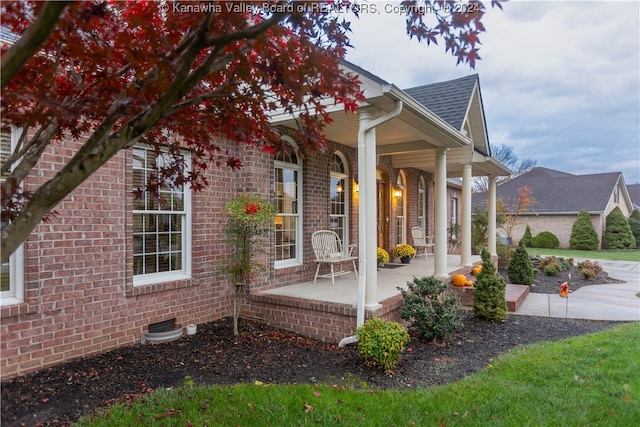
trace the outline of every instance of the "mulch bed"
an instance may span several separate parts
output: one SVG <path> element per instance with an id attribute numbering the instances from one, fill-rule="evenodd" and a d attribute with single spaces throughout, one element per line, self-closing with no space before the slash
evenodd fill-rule
<path id="1" fill-rule="evenodd" d="M 340 348 L 335 344 L 322 343 L 257 322 L 241 319 L 239 337 L 233 337 L 232 319 L 228 318 L 198 326 L 197 334 L 164 344 L 127 346 L 92 357 L 79 359 L 1 383 L 1 426 L 68 426 L 80 417 L 99 408 L 126 401 L 161 388 L 179 387 L 187 381 L 199 384 L 226 384 L 262 382 L 285 384 L 313 383 L 359 385 L 383 389 L 402 389 L 434 386 L 456 381 L 485 367 L 498 355 L 522 345 L 542 341 L 551 341 L 607 329 L 620 323 L 616 322 L 516 316 L 511 314 L 505 322 L 493 323 L 476 318 L 471 311 L 461 311 L 465 327 L 446 344 L 434 344 L 414 336 L 394 373 L 387 374 L 364 365 L 355 345 Z M 557 292 L 561 278 L 550 278 L 543 277 L 531 291 Z M 605 275 L 590 281 L 583 281 L 573 274 L 572 289 L 611 280 Z"/>

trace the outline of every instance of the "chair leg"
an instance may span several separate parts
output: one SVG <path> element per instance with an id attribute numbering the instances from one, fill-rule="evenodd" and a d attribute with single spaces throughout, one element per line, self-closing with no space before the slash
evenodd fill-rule
<path id="1" fill-rule="evenodd" d="M 331 270 L 331 275 L 332 285 L 335 285 L 334 274 L 334 264 L 332 263 L 330 264 Z"/>
<path id="2" fill-rule="evenodd" d="M 353 271 L 356 278 L 357 280 L 359 277 L 358 272 L 356 268 L 356 265 L 355 260 L 352 260 L 353 267 Z"/>
<path id="3" fill-rule="evenodd" d="M 317 267 L 314 279 L 314 284 L 316 283 L 320 267 L 320 263 L 317 263 Z"/>

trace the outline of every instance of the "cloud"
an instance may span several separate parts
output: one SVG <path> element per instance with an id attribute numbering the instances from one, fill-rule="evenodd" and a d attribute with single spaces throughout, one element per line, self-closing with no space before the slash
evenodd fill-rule
<path id="1" fill-rule="evenodd" d="M 477 72 L 479 74 L 490 140 L 494 144 L 509 144 L 519 157 L 537 160 L 538 165 L 571 173 L 582 174 L 621 171 L 627 183 L 640 183 L 640 3 L 633 1 L 530 2 L 505 2 L 504 10 L 490 9 L 483 20 L 488 32 L 481 34 L 481 59 L 474 70 L 462 65 L 456 67 L 456 59 L 445 53 L 443 46 L 428 46 L 408 39 L 401 14 L 383 12 L 363 14 L 353 25 L 352 43 L 354 48 L 347 58 L 378 76 L 403 88 L 447 80 Z"/>

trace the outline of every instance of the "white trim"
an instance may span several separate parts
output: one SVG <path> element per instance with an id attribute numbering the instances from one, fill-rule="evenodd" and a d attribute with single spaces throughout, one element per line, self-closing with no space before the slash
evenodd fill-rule
<path id="1" fill-rule="evenodd" d="M 178 270 L 145 274 L 133 274 L 133 286 L 140 286 L 173 281 L 191 279 L 192 270 L 191 248 L 192 242 L 192 192 L 189 185 L 185 183 L 182 193 L 184 197 L 183 202 L 183 211 L 166 210 L 160 211 L 149 211 L 132 209 L 131 214 L 137 213 L 142 214 L 148 213 L 173 215 L 177 214 L 182 216 L 181 237 L 181 260 L 182 268 Z M 190 167 L 191 153 L 187 151 L 183 151 L 187 170 Z M 149 146 L 139 145 L 134 148 L 149 150 Z"/>
<path id="2" fill-rule="evenodd" d="M 23 303 L 24 301 L 24 244 L 21 244 L 13 254 L 9 257 L 9 290 L 0 292 L 0 306 L 5 306 Z M 14 126 L 10 126 L 10 156 L 17 145 L 19 129 L 15 128 Z"/>

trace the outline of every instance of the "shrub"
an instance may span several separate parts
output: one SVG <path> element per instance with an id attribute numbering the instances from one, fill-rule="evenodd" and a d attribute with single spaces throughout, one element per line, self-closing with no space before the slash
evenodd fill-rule
<path id="1" fill-rule="evenodd" d="M 507 274 L 511 283 L 518 284 L 532 285 L 534 281 L 534 271 L 528 253 L 522 243 L 515 251 L 508 266 Z"/>
<path id="2" fill-rule="evenodd" d="M 636 247 L 636 242 L 630 228 L 629 222 L 622 212 L 619 207 L 615 207 L 609 214 L 606 219 L 606 227 L 603 239 L 603 246 L 607 249 L 630 249 Z"/>
<path id="3" fill-rule="evenodd" d="M 531 231 L 529 225 L 527 225 L 523 236 L 520 241 L 523 246 L 526 247 L 531 247 L 532 243 L 532 236 Z"/>
<path id="4" fill-rule="evenodd" d="M 532 248 L 544 248 L 553 249 L 559 247 L 559 241 L 557 237 L 552 233 L 548 231 L 545 231 L 538 234 L 532 238 Z"/>
<path id="5" fill-rule="evenodd" d="M 579 250 L 595 250 L 599 249 L 599 241 L 597 233 L 594 228 L 589 214 L 586 210 L 581 210 L 578 215 L 576 220 L 573 225 L 569 245 L 570 243 L 570 249 Z"/>
<path id="6" fill-rule="evenodd" d="M 633 209 L 635 210 L 631 213 L 630 218 L 635 219 L 635 220 L 640 221 L 640 210 L 638 209 Z"/>
<path id="7" fill-rule="evenodd" d="M 586 279 L 592 279 L 597 277 L 602 270 L 602 268 L 597 261 L 594 262 L 587 260 L 577 263 L 578 272 L 581 276 Z"/>
<path id="8" fill-rule="evenodd" d="M 498 269 L 503 270 L 507 268 L 514 253 L 515 249 L 510 246 L 497 242 L 496 247 L 498 258 Z"/>
<path id="9" fill-rule="evenodd" d="M 559 275 L 561 271 L 560 267 L 556 264 L 550 264 L 544 267 L 544 271 L 545 275 L 550 276 L 557 276 Z"/>
<path id="10" fill-rule="evenodd" d="M 502 321 L 506 319 L 507 315 L 507 306 L 505 296 L 506 281 L 496 271 L 495 267 L 487 250 L 483 248 L 481 254 L 483 269 L 478 275 L 475 285 L 473 309 L 476 316 L 493 321 Z"/>
<path id="11" fill-rule="evenodd" d="M 408 290 L 399 288 L 404 300 L 400 314 L 401 318 L 411 322 L 411 326 L 416 329 L 417 333 L 423 338 L 436 341 L 445 341 L 451 334 L 464 327 L 459 311 L 459 299 L 457 294 L 433 276 L 416 278 L 411 282 L 407 282 Z"/>
<path id="12" fill-rule="evenodd" d="M 640 250 L 640 220 L 637 220 L 633 218 L 628 218 L 630 229 L 636 241 L 636 248 Z"/>
<path id="13" fill-rule="evenodd" d="M 356 330 L 356 336 L 358 339 L 358 348 L 360 353 L 365 359 L 367 365 L 378 367 L 389 373 L 399 362 L 400 356 L 409 340 L 409 335 L 405 327 L 399 323 L 388 321 L 378 318 L 373 318 L 368 320 Z"/>

